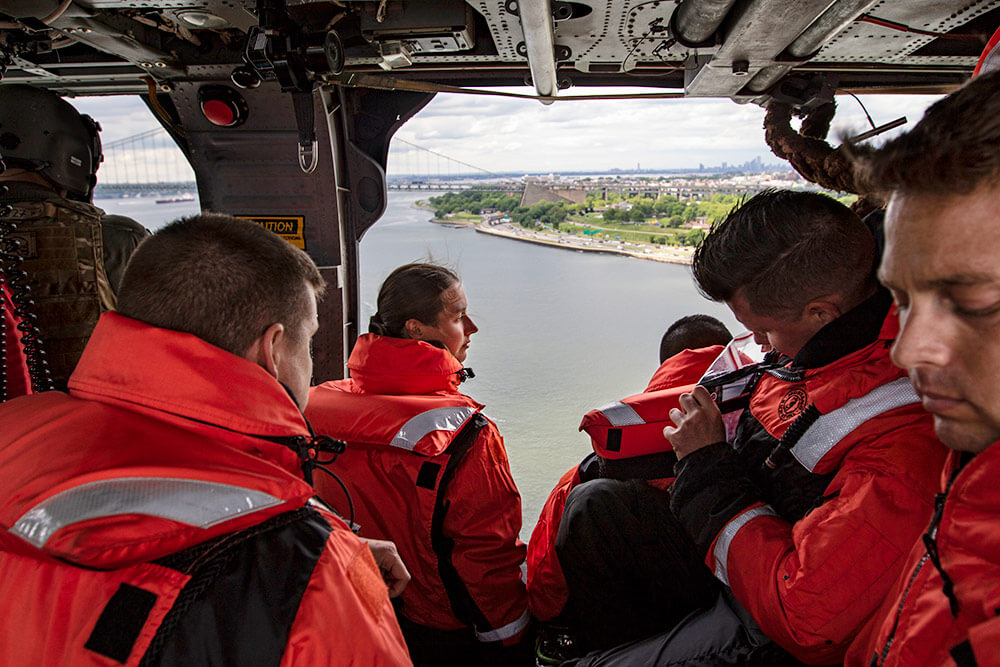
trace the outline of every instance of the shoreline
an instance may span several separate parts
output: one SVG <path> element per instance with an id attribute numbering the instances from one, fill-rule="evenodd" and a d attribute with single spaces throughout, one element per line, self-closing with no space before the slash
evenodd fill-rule
<path id="1" fill-rule="evenodd" d="M 550 239 L 542 238 L 538 232 L 516 227 L 511 223 L 504 223 L 494 226 L 485 226 L 480 222 L 468 219 L 439 219 L 432 216 L 429 221 L 434 224 L 455 228 L 472 228 L 477 232 L 523 242 L 546 246 L 565 250 L 619 255 L 632 258 L 673 264 L 690 265 L 693 251 L 672 246 L 655 246 L 643 244 L 635 244 L 629 249 L 588 244 L 583 240 L 568 234 Z M 414 202 L 413 207 L 423 210 L 433 211 L 432 207 Z"/>
<path id="2" fill-rule="evenodd" d="M 599 246 L 545 239 L 529 235 L 533 232 L 521 233 L 512 229 L 505 230 L 496 228 L 501 226 L 514 227 L 508 223 L 494 227 L 473 226 L 477 232 L 524 242 L 566 250 L 593 253 L 614 254 L 632 258 L 673 264 L 690 265 L 692 260 L 689 253 L 672 248 L 665 252 L 658 248 L 642 245 L 634 245 L 632 249 Z M 560 238 L 571 238 L 569 234 Z"/>

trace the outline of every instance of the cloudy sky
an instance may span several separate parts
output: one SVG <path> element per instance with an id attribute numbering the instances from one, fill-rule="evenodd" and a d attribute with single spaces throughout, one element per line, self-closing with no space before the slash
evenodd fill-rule
<path id="1" fill-rule="evenodd" d="M 400 139 L 493 172 L 540 172 L 621 169 L 668 169 L 741 163 L 759 156 L 767 163 L 778 162 L 763 141 L 764 110 L 754 105 L 739 105 L 727 100 L 693 99 L 590 101 L 565 101 L 546 106 L 536 101 L 468 95 L 440 94 L 395 135 Z M 104 144 L 157 127 L 155 121 L 139 99 L 123 97 L 73 99 L 75 106 L 102 122 Z M 936 96 L 863 96 L 862 100 L 877 125 L 905 115 L 912 127 Z M 394 141 L 389 167 L 389 174 L 443 170 L 434 157 L 418 156 L 408 145 Z M 838 110 L 830 139 L 844 132 L 859 132 L 869 128 L 859 103 L 849 96 L 837 96 Z"/>

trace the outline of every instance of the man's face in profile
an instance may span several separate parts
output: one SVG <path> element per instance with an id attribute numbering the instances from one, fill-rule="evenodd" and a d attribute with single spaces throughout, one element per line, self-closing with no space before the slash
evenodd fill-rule
<path id="1" fill-rule="evenodd" d="M 1000 251 L 1000 184 L 992 184 L 965 195 L 893 195 L 886 217 L 886 249 L 878 276 L 892 292 L 899 310 L 901 330 L 891 354 L 896 364 L 907 370 L 926 410 L 933 414 L 937 436 L 950 448 L 978 453 L 1000 438 Z"/>
<path id="2" fill-rule="evenodd" d="M 754 340 L 765 352 L 773 349 L 789 357 L 794 357 L 822 327 L 822 323 L 804 313 L 797 317 L 793 316 L 782 319 L 756 313 L 740 290 L 733 298 L 726 302 L 736 319 L 754 334 Z"/>

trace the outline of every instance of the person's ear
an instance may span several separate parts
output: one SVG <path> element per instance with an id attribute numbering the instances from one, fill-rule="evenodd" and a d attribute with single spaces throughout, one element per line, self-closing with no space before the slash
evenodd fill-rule
<path id="1" fill-rule="evenodd" d="M 414 318 L 409 318 L 404 325 L 404 332 L 407 337 L 411 339 L 420 340 L 422 339 L 422 334 L 423 324 L 418 320 Z"/>
<path id="2" fill-rule="evenodd" d="M 819 299 L 809 303 L 806 307 L 806 315 L 823 326 L 840 317 L 843 313 L 837 304 L 832 301 L 824 299 Z"/>
<path id="3" fill-rule="evenodd" d="M 280 361 L 281 351 L 280 342 L 286 334 L 283 323 L 274 323 L 267 328 L 263 334 L 254 341 L 243 356 L 250 361 L 265 369 L 270 374 L 278 380 L 278 366 Z"/>

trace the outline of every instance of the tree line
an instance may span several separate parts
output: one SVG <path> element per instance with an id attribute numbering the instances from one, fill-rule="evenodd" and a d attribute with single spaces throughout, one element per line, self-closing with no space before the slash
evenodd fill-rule
<path id="1" fill-rule="evenodd" d="M 446 193 L 428 200 L 435 210 L 435 217 L 442 218 L 450 214 L 465 212 L 479 215 L 489 211 L 505 214 L 516 224 L 529 229 L 547 228 L 574 234 L 594 235 L 596 228 L 606 235 L 618 236 L 623 240 L 646 243 L 697 246 L 705 236 L 701 229 L 683 230 L 683 225 L 699 220 L 712 224 L 723 219 L 743 200 L 744 196 L 717 193 L 706 199 L 681 201 L 673 195 L 624 197 L 616 193 L 607 193 L 606 198 L 597 193 L 588 193 L 583 203 L 541 201 L 529 206 L 520 206 L 520 197 L 494 192 L 460 191 Z"/>

